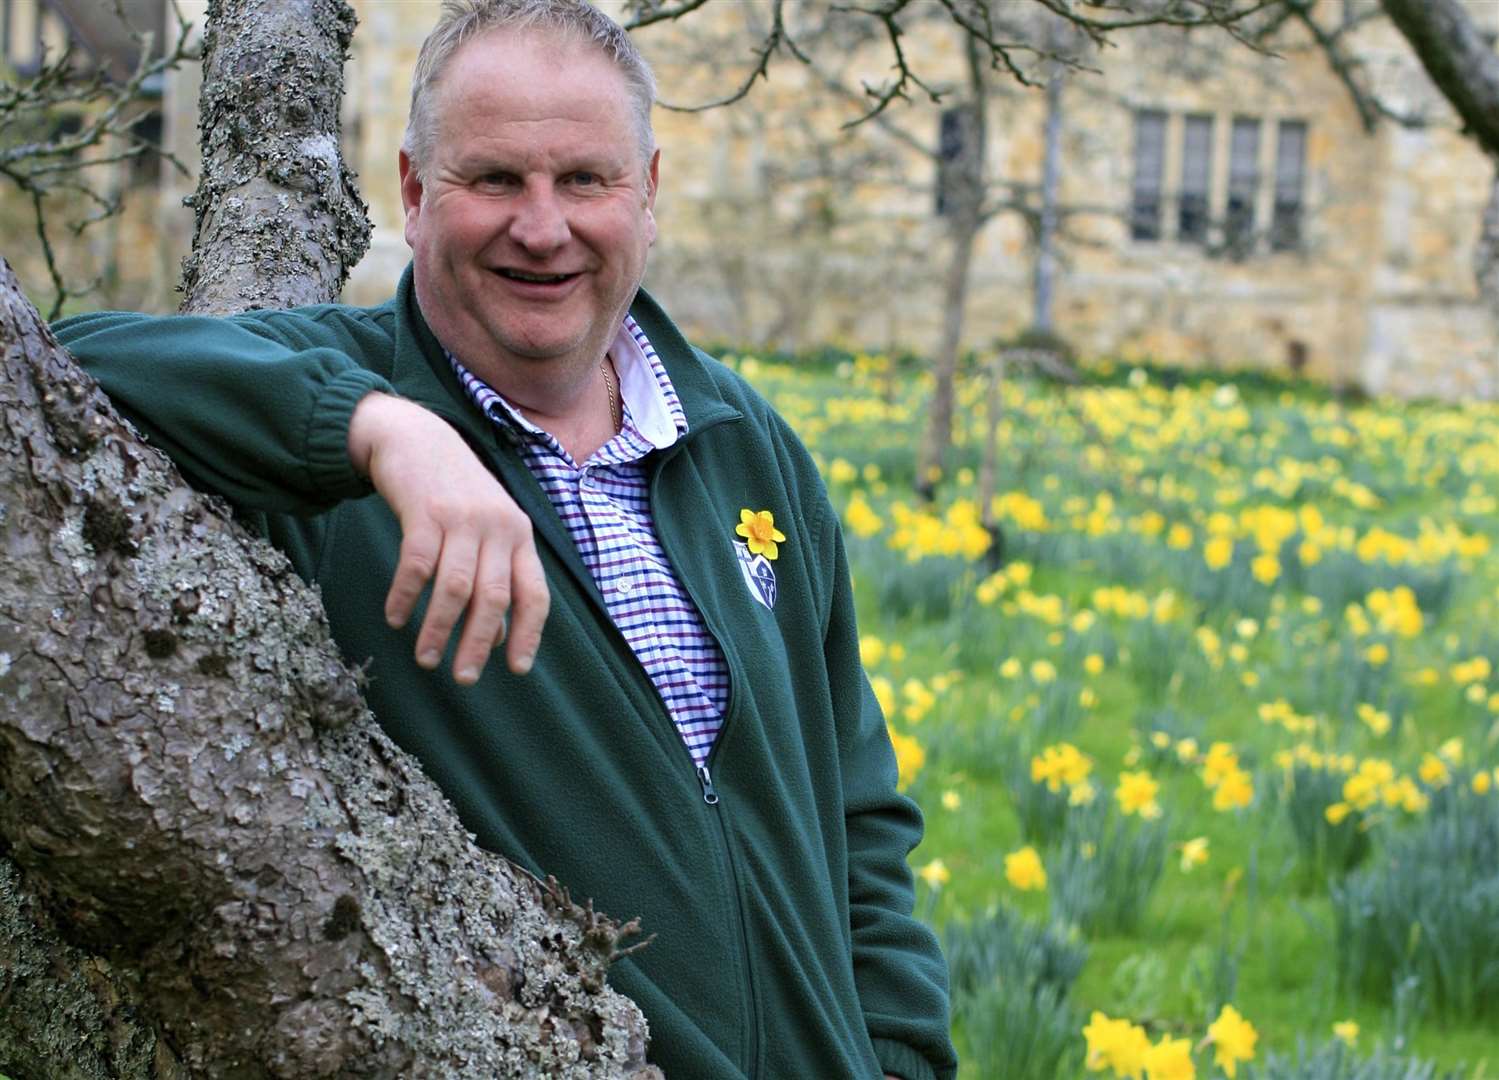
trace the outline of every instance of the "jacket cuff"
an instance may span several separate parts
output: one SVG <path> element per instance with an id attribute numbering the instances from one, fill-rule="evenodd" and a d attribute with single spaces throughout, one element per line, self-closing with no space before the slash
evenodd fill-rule
<path id="1" fill-rule="evenodd" d="M 882 1038 L 873 1038 L 872 1042 L 877 1057 L 884 1072 L 901 1077 L 905 1080 L 936 1080 L 936 1074 L 931 1064 L 918 1052 L 906 1044 Z"/>
<path id="2" fill-rule="evenodd" d="M 348 429 L 354 409 L 365 396 L 373 392 L 396 394 L 390 383 L 375 373 L 356 367 L 341 372 L 326 384 L 318 394 L 309 418 L 304 444 L 304 458 L 311 490 L 326 499 L 361 497 L 373 491 L 372 484 L 354 470 L 348 453 Z"/>

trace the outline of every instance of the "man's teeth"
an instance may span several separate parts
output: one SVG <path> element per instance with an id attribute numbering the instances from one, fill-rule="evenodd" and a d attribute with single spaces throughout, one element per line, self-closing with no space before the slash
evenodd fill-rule
<path id="1" fill-rule="evenodd" d="M 500 271 L 501 275 L 511 279 L 531 283 L 555 283 L 563 281 L 572 276 L 568 274 L 535 274 L 517 270 L 504 269 Z"/>

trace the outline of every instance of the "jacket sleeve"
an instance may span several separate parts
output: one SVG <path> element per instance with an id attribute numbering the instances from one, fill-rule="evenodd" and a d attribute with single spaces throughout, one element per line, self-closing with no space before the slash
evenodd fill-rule
<path id="1" fill-rule="evenodd" d="M 251 510 L 308 514 L 324 510 L 343 499 L 367 495 L 371 487 L 352 469 L 347 452 L 347 429 L 355 405 L 370 391 L 394 392 L 386 379 L 358 364 L 359 333 L 327 326 L 314 315 L 292 311 L 221 318 L 186 316 L 156 317 L 116 312 L 93 313 L 59 322 L 53 331 L 115 403 L 196 484 Z"/>
<path id="2" fill-rule="evenodd" d="M 947 967 L 934 934 L 913 916 L 914 888 L 907 857 L 923 835 L 923 823 L 917 804 L 897 792 L 897 766 L 886 723 L 860 661 L 851 586 L 842 535 L 834 512 L 828 505 L 823 538 L 832 554 L 833 591 L 825 637 L 825 653 L 838 721 L 847 837 L 851 936 L 855 981 L 869 1034 L 884 1071 L 911 1080 L 948 1080 L 956 1074 L 956 1053 L 951 1043 Z"/>

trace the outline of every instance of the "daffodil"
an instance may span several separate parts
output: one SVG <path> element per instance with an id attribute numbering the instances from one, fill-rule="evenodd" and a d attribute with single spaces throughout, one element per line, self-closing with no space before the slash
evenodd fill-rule
<path id="1" fill-rule="evenodd" d="M 1204 548 L 1204 560 L 1209 568 L 1215 570 L 1223 569 L 1232 561 L 1233 551 L 1233 541 L 1225 536 L 1215 536 L 1207 542 Z"/>
<path id="2" fill-rule="evenodd" d="M 1095 1010 L 1083 1032 L 1087 1046 L 1086 1067 L 1093 1072 L 1112 1068 L 1115 1078 L 1139 1078 L 1145 1068 L 1146 1056 L 1150 1048 L 1148 1037 L 1144 1029 L 1124 1019 L 1112 1019 Z"/>
<path id="3" fill-rule="evenodd" d="M 1173 1039 L 1164 1035 L 1159 1042 L 1151 1046 L 1146 1052 L 1144 1064 L 1148 1080 L 1195 1080 L 1196 1074 L 1191 1054 L 1191 1042 L 1187 1039 Z"/>
<path id="4" fill-rule="evenodd" d="M 927 863 L 917 871 L 917 875 L 932 889 L 939 889 L 950 881 L 951 874 L 942 859 L 936 858 Z"/>
<path id="5" fill-rule="evenodd" d="M 1196 837 L 1178 845 L 1181 853 L 1180 862 L 1182 872 L 1189 872 L 1196 867 L 1205 863 L 1209 856 L 1209 840 L 1205 837 Z"/>
<path id="6" fill-rule="evenodd" d="M 898 770 L 898 790 L 902 791 L 906 790 L 924 765 L 926 754 L 924 748 L 917 739 L 898 732 L 891 728 L 889 734 L 896 755 Z"/>
<path id="7" fill-rule="evenodd" d="M 1332 1028 L 1335 1037 L 1339 1039 L 1351 1048 L 1355 1046 L 1360 1032 L 1360 1026 L 1356 1021 L 1349 1019 L 1333 1023 Z"/>
<path id="8" fill-rule="evenodd" d="M 1010 884 L 1021 891 L 1033 891 L 1045 889 L 1047 882 L 1047 876 L 1041 860 L 1034 847 L 1027 845 L 1005 856 L 1005 875 Z"/>
<path id="9" fill-rule="evenodd" d="M 1231 1080 L 1235 1077 L 1238 1063 L 1252 1059 L 1259 1033 L 1232 1005 L 1224 1005 L 1217 1019 L 1208 1027 L 1207 1036 L 1214 1046 L 1215 1062 Z"/>
<path id="10" fill-rule="evenodd" d="M 767 510 L 753 512 L 746 508 L 740 510 L 740 522 L 735 529 L 736 534 L 745 539 L 749 550 L 756 555 L 763 555 L 770 560 L 775 560 L 778 556 L 778 544 L 786 541 L 787 536 L 775 527 L 773 514 Z"/>
<path id="11" fill-rule="evenodd" d="M 1114 794 L 1124 814 L 1138 814 L 1142 817 L 1148 819 L 1159 817 L 1162 811 L 1156 800 L 1160 785 L 1145 771 L 1132 772 L 1127 771 L 1120 774 L 1119 783 Z"/>

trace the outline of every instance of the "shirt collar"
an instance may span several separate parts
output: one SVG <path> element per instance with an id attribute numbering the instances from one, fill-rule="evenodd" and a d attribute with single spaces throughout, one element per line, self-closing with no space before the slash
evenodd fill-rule
<path id="1" fill-rule="evenodd" d="M 669 377 L 658 355 L 638 323 L 627 313 L 609 349 L 618 378 L 621 400 L 639 434 L 657 450 L 668 448 L 688 431 L 685 413 Z M 466 392 L 479 410 L 492 420 L 510 424 L 533 435 L 545 435 L 544 431 L 530 421 L 507 399 L 470 371 L 458 357 L 444 347 L 444 352 Z"/>

